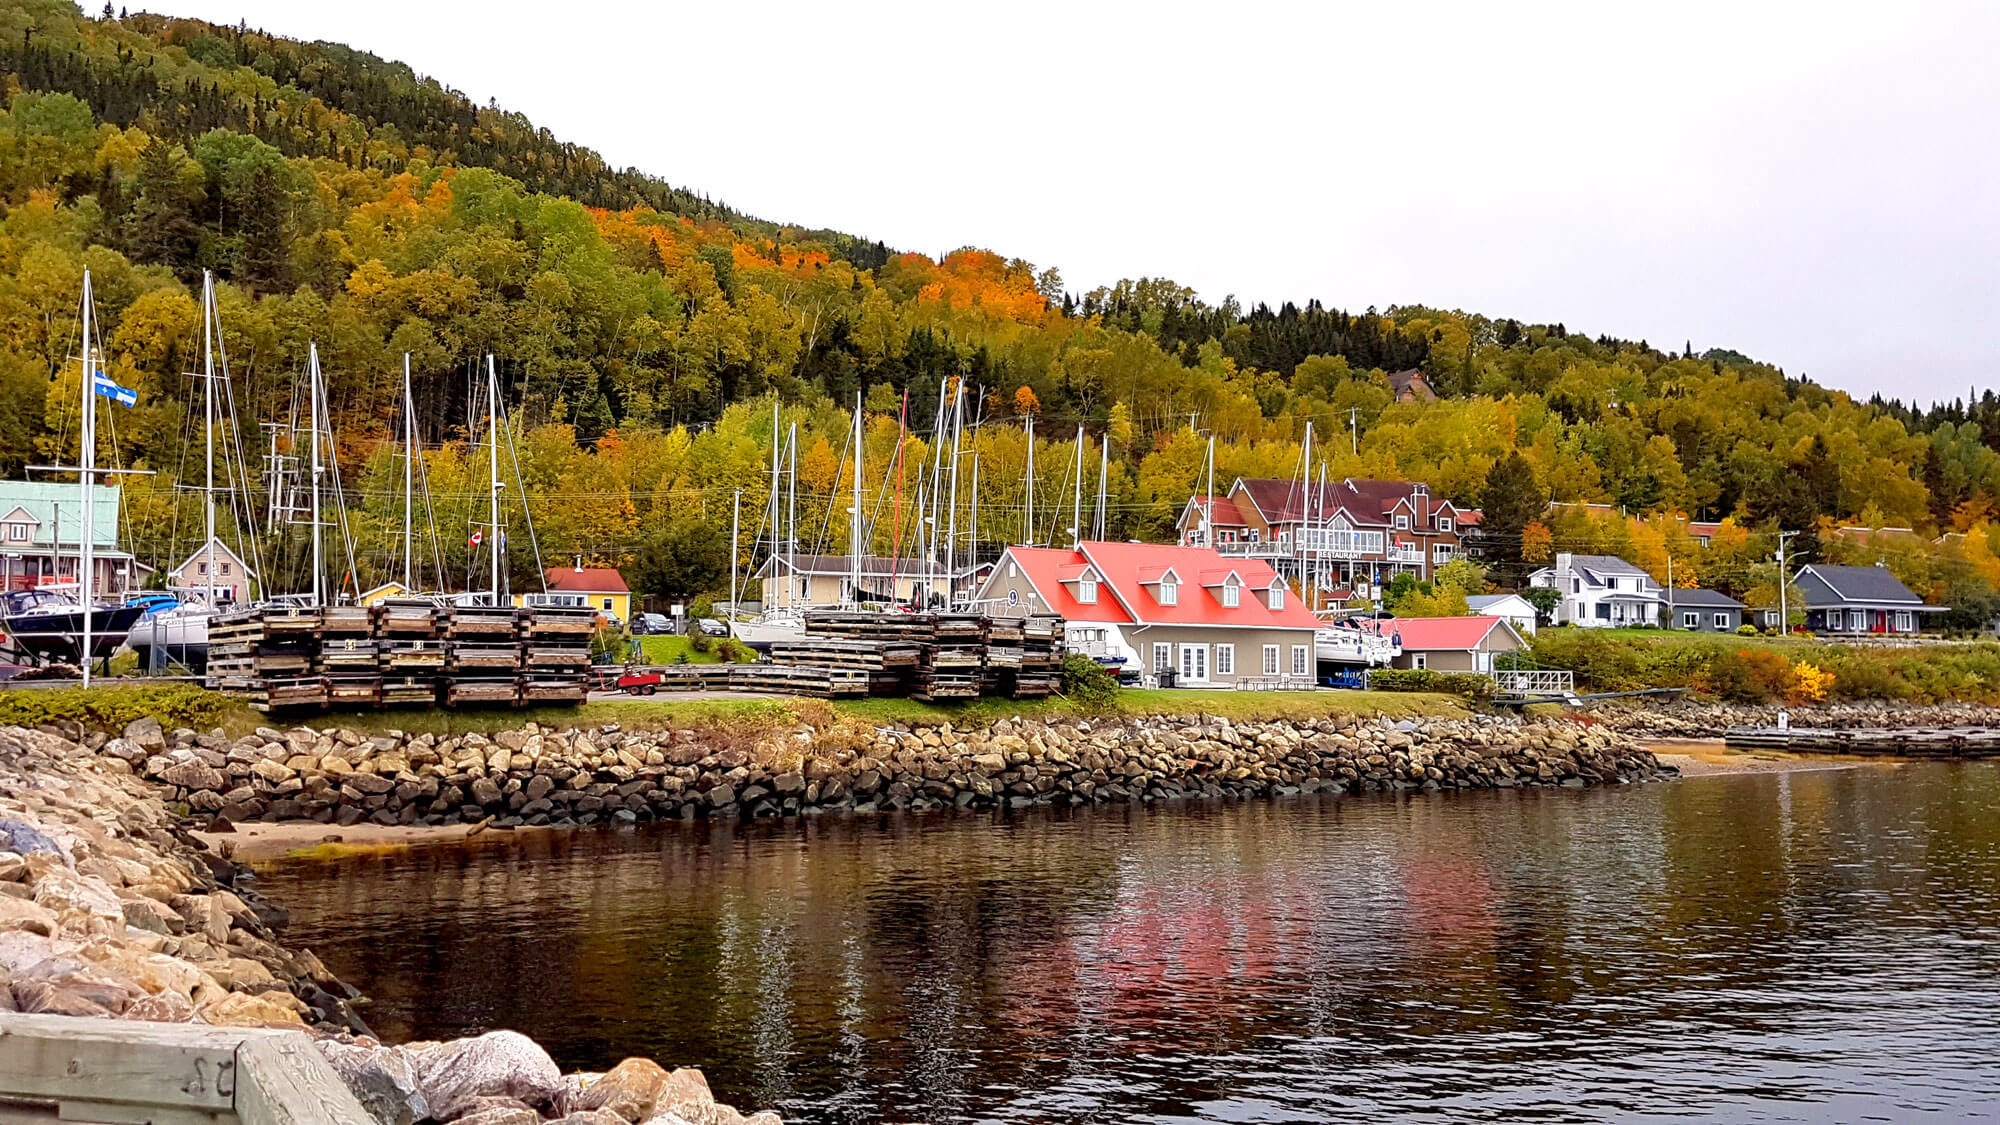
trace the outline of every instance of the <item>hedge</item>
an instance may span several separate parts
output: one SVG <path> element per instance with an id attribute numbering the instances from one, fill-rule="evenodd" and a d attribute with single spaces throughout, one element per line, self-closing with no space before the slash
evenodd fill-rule
<path id="1" fill-rule="evenodd" d="M 1495 689 L 1494 681 L 1490 677 L 1473 673 L 1436 671 L 1424 669 L 1383 669 L 1369 672 L 1368 687 L 1372 690 L 1404 692 L 1425 692 L 1460 695 L 1475 701 L 1488 701 L 1493 697 Z"/>
<path id="2" fill-rule="evenodd" d="M 0 691 L 0 726 L 36 726 L 47 723 L 74 722 L 90 729 L 117 731 L 136 720 L 150 716 L 158 719 L 163 728 L 189 727 L 197 729 L 212 728 L 230 704 L 224 696 L 191 684 L 49 688 L 18 688 Z"/>

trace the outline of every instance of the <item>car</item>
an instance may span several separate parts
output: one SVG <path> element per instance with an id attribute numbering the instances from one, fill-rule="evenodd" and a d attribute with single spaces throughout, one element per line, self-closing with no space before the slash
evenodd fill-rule
<path id="1" fill-rule="evenodd" d="M 701 618 L 698 622 L 698 628 L 703 635 L 714 637 L 726 637 L 730 635 L 729 627 L 719 620 L 711 618 Z"/>
<path id="2" fill-rule="evenodd" d="M 642 613 L 634 616 L 632 620 L 631 632 L 636 635 L 661 635 L 671 632 L 671 626 L 668 618 L 664 615 L 656 613 Z"/>

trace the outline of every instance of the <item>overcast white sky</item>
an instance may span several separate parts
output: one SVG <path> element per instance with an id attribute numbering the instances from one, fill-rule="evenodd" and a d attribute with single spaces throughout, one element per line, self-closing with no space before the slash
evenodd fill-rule
<path id="1" fill-rule="evenodd" d="M 417 3 L 401 0 L 154 0 L 144 7 L 354 45 L 406 63 L 481 101 L 492 97 L 561 136 L 767 219 L 840 229 L 934 255 L 969 243 L 1059 268 L 1072 292 L 1141 275 L 1172 277 L 1212 300 L 1318 300 L 1349 309 L 1420 302 L 1699 349 L 1723 345 L 1858 393 L 1947 398 L 1994 384 L 2000 353 L 2000 3 L 1453 4 L 875 3 Z"/>

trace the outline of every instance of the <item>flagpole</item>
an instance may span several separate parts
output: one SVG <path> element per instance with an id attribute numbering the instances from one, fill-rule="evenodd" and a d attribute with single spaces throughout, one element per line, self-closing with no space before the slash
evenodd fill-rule
<path id="1" fill-rule="evenodd" d="M 93 565 L 95 454 L 95 422 L 96 374 L 92 360 L 92 331 L 91 314 L 93 295 L 90 271 L 85 268 L 82 281 L 82 361 L 80 442 L 81 526 L 78 598 L 82 617 L 80 660 L 82 686 L 89 687 L 91 678 L 93 595 L 91 569 Z"/>

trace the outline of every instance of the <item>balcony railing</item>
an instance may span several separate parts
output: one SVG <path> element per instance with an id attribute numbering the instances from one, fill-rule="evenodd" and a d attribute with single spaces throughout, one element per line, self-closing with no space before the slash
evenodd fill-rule
<path id="1" fill-rule="evenodd" d="M 1421 565 L 1424 560 L 1424 551 L 1419 547 L 1391 547 L 1385 553 L 1385 562 L 1394 563 Z"/>

